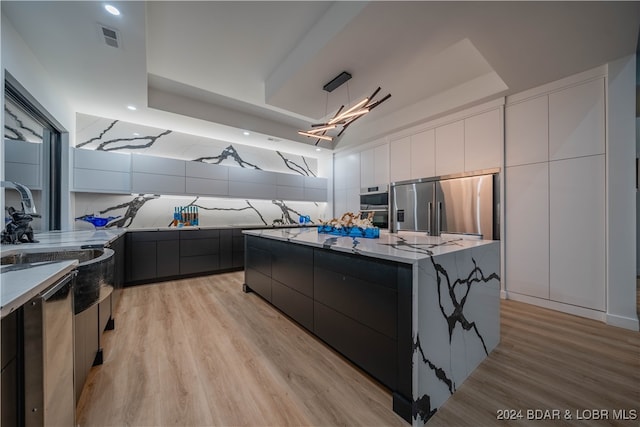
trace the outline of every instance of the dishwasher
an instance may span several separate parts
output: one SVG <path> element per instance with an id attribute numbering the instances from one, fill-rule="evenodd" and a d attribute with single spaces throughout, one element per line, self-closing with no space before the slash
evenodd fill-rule
<path id="1" fill-rule="evenodd" d="M 25 427 L 36 426 L 75 426 L 74 378 L 73 286 L 77 272 L 73 271 L 24 305 L 24 423 Z"/>

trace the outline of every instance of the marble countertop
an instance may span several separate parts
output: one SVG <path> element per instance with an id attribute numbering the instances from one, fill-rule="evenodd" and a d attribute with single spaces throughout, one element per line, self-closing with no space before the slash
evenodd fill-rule
<path id="1" fill-rule="evenodd" d="M 316 224 L 294 224 L 272 225 L 254 225 L 238 225 L 216 226 L 196 226 L 174 227 L 158 227 L 136 228 L 128 228 L 127 230 L 132 232 L 143 231 L 177 231 L 182 230 L 186 231 L 191 230 L 226 229 L 271 229 L 294 228 L 303 228 L 310 227 L 315 228 Z"/>
<path id="2" fill-rule="evenodd" d="M 435 237 L 426 235 L 426 233 L 410 232 L 391 233 L 384 230 L 380 230 L 380 237 L 376 239 L 348 237 L 341 237 L 328 234 L 319 234 L 316 228 L 302 228 L 300 229 L 244 230 L 244 234 L 254 236 L 295 243 L 310 246 L 394 261 L 413 264 L 423 259 L 474 247 L 481 246 L 498 242 L 487 240 L 467 240 L 457 236 Z"/>
<path id="3" fill-rule="evenodd" d="M 4 244 L 0 245 L 0 249 L 3 255 L 9 255 L 13 253 L 34 250 L 48 250 L 52 249 L 57 250 L 77 248 L 86 245 L 106 245 L 125 233 L 127 228 L 114 228 L 112 229 L 105 229 L 74 231 L 52 231 L 35 234 L 34 237 L 39 243 Z"/>
<path id="4" fill-rule="evenodd" d="M 67 260 L 69 261 L 47 262 L 41 262 L 29 264 L 4 265 L 0 267 L 0 317 L 4 317 L 29 301 L 39 293 L 45 290 L 75 268 L 78 264 L 78 260 Z"/>

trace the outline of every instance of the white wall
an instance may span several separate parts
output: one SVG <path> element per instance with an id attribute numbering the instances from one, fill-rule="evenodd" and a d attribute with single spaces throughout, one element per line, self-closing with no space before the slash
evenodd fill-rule
<path id="1" fill-rule="evenodd" d="M 3 77 L 4 83 L 5 71 L 10 73 L 41 105 L 44 109 L 60 123 L 69 134 L 63 137 L 63 148 L 65 152 L 69 142 L 73 142 L 75 137 L 75 114 L 64 95 L 56 90 L 56 86 L 33 53 L 6 18 L 2 15 L 1 34 L 1 50 Z M 62 229 L 70 229 L 72 225 L 71 205 L 72 201 L 68 189 L 68 167 L 68 163 L 63 158 L 62 219 Z M 4 213 L 4 198 L 0 208 Z M 4 89 L 2 95 L 2 103 L 4 106 Z M 2 150 L 4 160 L 4 145 L 2 145 Z M 2 169 L 2 177 L 4 177 L 4 169 Z"/>
<path id="2" fill-rule="evenodd" d="M 635 170 L 636 147 L 634 143 L 635 137 L 635 97 L 636 59 L 634 55 L 608 63 L 607 160 L 607 278 L 607 323 L 631 329 L 638 330 L 638 319 L 636 310 L 636 243 L 633 239 L 636 235 Z"/>

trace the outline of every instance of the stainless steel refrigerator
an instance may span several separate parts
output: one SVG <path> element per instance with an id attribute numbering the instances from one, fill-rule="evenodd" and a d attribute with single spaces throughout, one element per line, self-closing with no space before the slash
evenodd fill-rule
<path id="1" fill-rule="evenodd" d="M 498 214 L 498 196 L 497 173 L 456 178 L 410 181 L 391 184 L 392 208 L 392 231 L 421 231 L 437 237 L 443 233 L 476 236 L 485 239 L 499 239 Z"/>

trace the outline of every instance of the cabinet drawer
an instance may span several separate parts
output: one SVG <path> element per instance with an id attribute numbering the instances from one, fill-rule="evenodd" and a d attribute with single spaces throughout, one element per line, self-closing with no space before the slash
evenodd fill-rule
<path id="1" fill-rule="evenodd" d="M 308 330 L 313 331 L 313 300 L 299 292 L 290 288 L 275 280 L 271 280 L 272 290 L 272 303 L 278 308 Z"/>
<path id="2" fill-rule="evenodd" d="M 155 241 L 177 240 L 178 236 L 175 231 L 138 231 L 134 232 L 127 232 L 127 238 L 132 242 Z"/>
<path id="3" fill-rule="evenodd" d="M 282 242 L 272 241 L 271 244 L 272 265 L 271 269 L 272 273 L 272 278 L 291 288 L 308 296 L 313 298 L 313 248 L 301 245 L 296 245 Z"/>
<path id="4" fill-rule="evenodd" d="M 396 345 L 395 341 L 359 323 L 320 303 L 314 302 L 314 330 L 315 334 L 388 387 L 396 390 L 397 382 L 396 370 L 397 366 Z"/>
<path id="5" fill-rule="evenodd" d="M 176 239 L 164 241 L 162 240 L 157 242 L 157 277 L 170 277 L 179 275 L 179 241 Z M 175 232 L 173 232 L 174 236 L 175 238 Z"/>
<path id="6" fill-rule="evenodd" d="M 220 238 L 220 229 L 202 229 L 200 230 L 180 230 L 179 232 L 181 241 L 182 240 L 204 239 L 211 238 Z"/>
<path id="7" fill-rule="evenodd" d="M 393 339 L 397 339 L 397 291 L 390 288 L 374 284 L 346 275 L 316 267 L 314 271 L 314 300 L 334 309 L 347 316 Z"/>
<path id="8" fill-rule="evenodd" d="M 204 239 L 180 240 L 180 257 L 186 257 L 208 255 L 217 255 L 220 250 L 220 239 L 216 238 L 207 238 Z"/>
<path id="9" fill-rule="evenodd" d="M 180 274 L 191 274 L 207 272 L 211 272 L 219 269 L 219 258 L 216 256 L 206 255 L 197 256 L 180 257 Z"/>
<path id="10" fill-rule="evenodd" d="M 245 284 L 249 286 L 253 291 L 257 293 L 270 302 L 272 301 L 271 284 L 271 278 L 268 276 L 252 268 L 246 268 L 245 271 Z"/>
<path id="11" fill-rule="evenodd" d="M 318 249 L 314 251 L 314 266 L 346 275 L 350 275 L 358 277 L 365 281 L 396 289 L 397 279 L 397 267 L 396 263 L 375 259 L 341 253 L 335 254 L 328 250 L 322 250 Z"/>

